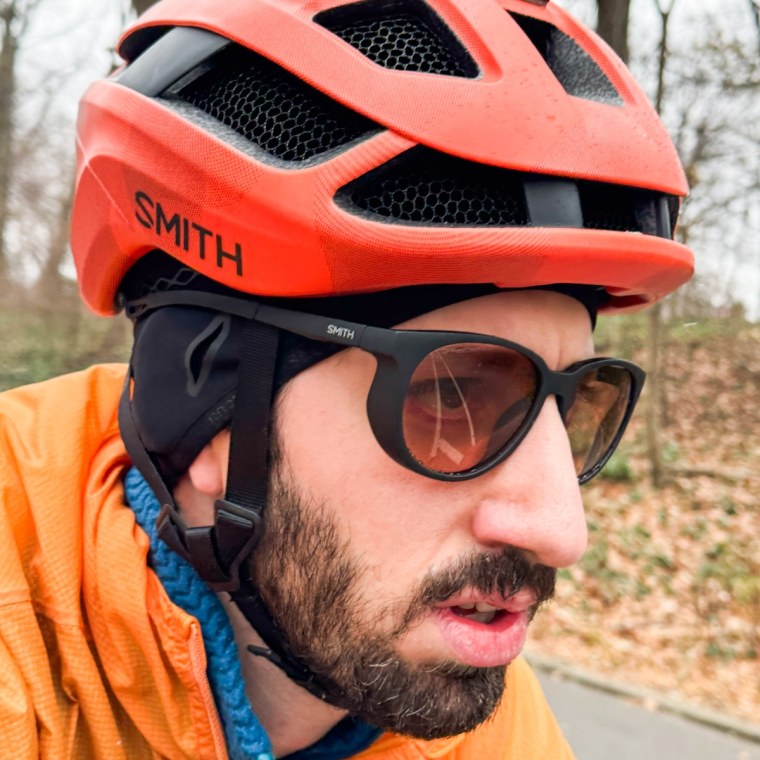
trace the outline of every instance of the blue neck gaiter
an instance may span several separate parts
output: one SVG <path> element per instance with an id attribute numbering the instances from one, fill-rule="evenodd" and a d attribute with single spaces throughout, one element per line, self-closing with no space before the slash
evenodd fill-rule
<path id="1" fill-rule="evenodd" d="M 207 659 L 207 674 L 226 739 L 230 760 L 273 760 L 271 742 L 252 710 L 245 693 L 243 677 L 237 649 L 229 619 L 216 595 L 200 578 L 192 567 L 158 538 L 155 524 L 160 510 L 159 502 L 139 471 L 133 466 L 125 477 L 126 500 L 140 526 L 150 538 L 150 563 L 172 602 L 197 619 L 201 628 Z M 343 760 L 364 750 L 380 735 L 381 730 L 349 717 L 336 725 L 326 736 L 310 747 L 287 756 L 292 760 Z"/>

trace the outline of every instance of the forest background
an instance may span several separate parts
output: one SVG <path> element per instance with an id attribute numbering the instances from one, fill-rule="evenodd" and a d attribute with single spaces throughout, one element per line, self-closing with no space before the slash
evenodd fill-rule
<path id="1" fill-rule="evenodd" d="M 678 238 L 695 249 L 698 273 L 692 283 L 643 314 L 601 320 L 597 333 L 598 352 L 636 359 L 649 371 L 643 406 L 624 443 L 601 476 L 584 489 L 591 535 L 590 549 L 576 567 L 562 572 L 556 600 L 535 621 L 529 650 L 569 661 L 610 678 L 639 684 L 760 724 L 760 315 L 760 0 L 563 0 L 559 3 L 594 27 L 631 66 L 671 131 L 692 188 L 678 227 Z M 88 80 L 107 74 L 119 61 L 109 46 L 130 17 L 152 4 L 151 0 L 101 0 L 97 3 L 53 0 L 0 0 L 0 353 L 0 390 L 102 362 L 127 359 L 129 338 L 127 319 L 96 320 L 79 303 L 67 239 L 74 172 L 74 106 Z"/>

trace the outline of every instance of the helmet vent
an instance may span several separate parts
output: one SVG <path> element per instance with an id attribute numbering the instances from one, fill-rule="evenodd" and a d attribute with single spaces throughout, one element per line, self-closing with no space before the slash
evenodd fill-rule
<path id="1" fill-rule="evenodd" d="M 390 220 L 410 223 L 479 226 L 519 226 L 529 224 L 525 195 L 519 173 L 462 160 L 418 146 L 341 189 L 335 199 L 341 205 Z"/>
<path id="2" fill-rule="evenodd" d="M 164 95 L 180 99 L 196 107 L 241 135 L 271 156 L 286 162 L 303 162 L 332 152 L 380 130 L 379 125 L 336 102 L 270 61 L 242 47 L 232 45 L 199 67 Z"/>
<path id="3" fill-rule="evenodd" d="M 340 37 L 378 65 L 395 70 L 410 71 L 469 78 L 478 77 L 478 67 L 465 48 L 441 18 L 425 3 L 418 0 L 370 0 L 337 7 L 318 14 L 313 20 Z"/>
<path id="4" fill-rule="evenodd" d="M 587 181 L 577 181 L 585 229 L 639 232 L 644 234 L 672 238 L 677 214 L 677 206 L 673 208 L 673 200 L 677 201 L 676 197 L 648 190 L 610 184 Z"/>
<path id="5" fill-rule="evenodd" d="M 418 146 L 341 188 L 335 196 L 337 204 L 352 213 L 379 221 L 424 225 L 566 227 L 635 232 L 669 238 L 673 235 L 673 197 L 653 191 L 584 180 L 575 181 L 565 178 L 521 172 L 472 162 Z"/>
<path id="6" fill-rule="evenodd" d="M 623 102 L 619 94 L 603 71 L 589 55 L 570 37 L 552 25 L 534 18 L 511 12 L 512 17 L 535 46 L 557 79 L 569 95 L 611 105 L 622 106 Z"/>
<path id="7" fill-rule="evenodd" d="M 636 204 L 626 203 L 626 196 L 630 196 L 631 192 L 628 188 L 598 183 L 578 182 L 585 227 L 591 229 L 632 231 L 636 232 L 641 231 L 636 217 Z"/>

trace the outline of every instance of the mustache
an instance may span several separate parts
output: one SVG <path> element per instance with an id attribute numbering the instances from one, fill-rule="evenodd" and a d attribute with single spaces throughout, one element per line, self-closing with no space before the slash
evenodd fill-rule
<path id="1" fill-rule="evenodd" d="M 525 589 L 531 590 L 537 599 L 530 612 L 531 619 L 542 604 L 550 600 L 554 595 L 557 573 L 555 568 L 530 562 L 521 550 L 507 546 L 502 552 L 488 554 L 476 553 L 466 556 L 447 568 L 430 573 L 423 578 L 412 595 L 412 600 L 407 609 L 397 633 L 401 633 L 409 627 L 414 620 L 427 612 L 432 604 L 443 602 L 466 589 L 473 589 L 486 595 L 497 593 L 506 598 L 510 597 Z"/>

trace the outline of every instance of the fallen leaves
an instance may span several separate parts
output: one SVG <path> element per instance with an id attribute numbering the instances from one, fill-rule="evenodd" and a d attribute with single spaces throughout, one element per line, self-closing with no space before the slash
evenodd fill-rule
<path id="1" fill-rule="evenodd" d="M 613 479 L 598 478 L 584 490 L 590 531 L 589 551 L 577 566 L 561 572 L 555 599 L 534 622 L 530 650 L 564 659 L 615 678 L 680 695 L 696 703 L 760 723 L 760 407 L 760 330 L 749 326 L 732 340 L 709 336 L 698 344 L 673 342 L 669 347 L 667 364 L 665 447 L 671 467 L 668 484 L 661 490 L 651 488 L 640 422 L 634 422 L 612 472 Z"/>

